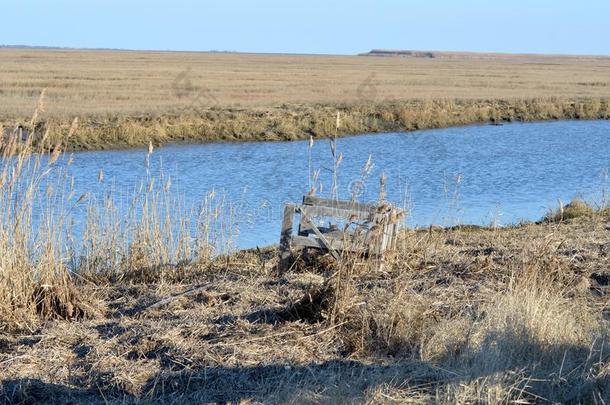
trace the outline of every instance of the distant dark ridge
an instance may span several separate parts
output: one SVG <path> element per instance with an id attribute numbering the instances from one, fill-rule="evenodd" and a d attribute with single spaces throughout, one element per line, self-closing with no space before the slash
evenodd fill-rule
<path id="1" fill-rule="evenodd" d="M 524 60 L 529 61 L 540 60 L 565 59 L 567 58 L 576 60 L 581 59 L 586 59 L 607 60 L 610 56 L 604 55 L 580 55 L 558 54 L 513 53 L 485 52 L 444 51 L 428 51 L 406 50 L 378 49 L 374 49 L 368 52 L 358 54 L 358 56 L 389 57 L 417 58 L 428 59 L 444 59 L 477 60 Z"/>
<path id="2" fill-rule="evenodd" d="M 427 51 L 398 50 L 374 49 L 369 52 L 360 54 L 360 56 L 389 56 L 394 57 L 398 56 L 400 57 L 423 58 L 435 58 L 436 56 L 433 52 Z"/>

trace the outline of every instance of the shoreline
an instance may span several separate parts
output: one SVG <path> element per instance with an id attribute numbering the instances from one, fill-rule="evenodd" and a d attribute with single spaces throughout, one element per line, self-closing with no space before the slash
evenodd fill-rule
<path id="1" fill-rule="evenodd" d="M 339 137 L 374 133 L 407 132 L 418 130 L 447 128 L 477 124 L 566 120 L 610 120 L 610 98 L 572 98 L 497 99 L 416 100 L 353 104 L 291 104 L 278 107 L 256 108 L 205 108 L 189 111 L 139 115 L 81 116 L 78 129 L 70 138 L 65 139 L 74 117 L 41 116 L 36 133 L 48 128 L 51 134 L 50 145 L 61 144 L 66 151 L 120 150 L 149 146 L 149 142 L 156 146 L 175 144 L 202 144 L 220 142 L 288 141 L 324 138 L 335 135 Z M 10 128 L 20 124 L 27 129 L 26 118 L 12 119 L 7 117 L 0 120 L 0 127 Z M 337 129 L 337 112 L 340 116 L 340 124 Z"/>

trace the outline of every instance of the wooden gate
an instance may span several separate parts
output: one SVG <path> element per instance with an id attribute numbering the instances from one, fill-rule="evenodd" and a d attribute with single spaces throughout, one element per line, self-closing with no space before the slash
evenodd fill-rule
<path id="1" fill-rule="evenodd" d="M 314 248 L 329 252 L 335 259 L 340 260 L 341 252 L 353 252 L 369 256 L 382 257 L 386 250 L 395 247 L 397 232 L 398 220 L 403 211 L 395 208 L 384 202 L 377 204 L 365 204 L 347 201 L 324 199 L 311 196 L 304 196 L 302 204 L 289 204 L 285 205 L 280 240 L 280 271 L 285 270 L 289 264 L 292 248 Z M 322 224 L 319 218 L 331 218 L 327 227 Z M 294 232 L 295 216 L 299 216 L 297 233 Z"/>

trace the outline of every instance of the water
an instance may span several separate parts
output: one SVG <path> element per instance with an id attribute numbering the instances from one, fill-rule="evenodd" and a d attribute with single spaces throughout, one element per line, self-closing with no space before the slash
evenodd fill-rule
<path id="1" fill-rule="evenodd" d="M 378 195 L 380 174 L 387 176 L 387 200 L 410 209 L 408 226 L 451 225 L 462 223 L 507 225 L 524 220 L 538 220 L 561 199 L 565 203 L 575 197 L 598 199 L 609 181 L 601 175 L 610 165 L 610 121 L 563 121 L 542 123 L 512 124 L 501 126 L 475 126 L 414 132 L 366 135 L 338 139 L 338 149 L 344 155 L 338 171 L 338 192 L 341 198 L 349 198 L 358 187 L 362 169 L 370 154 L 374 166 L 360 196 L 359 201 L 375 201 Z M 171 178 L 173 191 L 189 206 L 199 206 L 210 189 L 226 196 L 240 215 L 237 247 L 263 246 L 277 243 L 283 203 L 298 202 L 309 189 L 309 168 L 308 141 L 282 143 L 273 142 L 169 146 L 156 149 L 151 159 L 151 172 Z M 71 169 L 77 194 L 86 192 L 101 193 L 111 183 L 126 199 L 145 174 L 146 150 L 136 150 L 74 153 Z M 320 169 L 321 196 L 328 196 L 331 188 L 332 159 L 328 140 L 317 140 L 312 148 L 311 169 Z M 105 184 L 97 182 L 100 169 L 104 170 Z"/>

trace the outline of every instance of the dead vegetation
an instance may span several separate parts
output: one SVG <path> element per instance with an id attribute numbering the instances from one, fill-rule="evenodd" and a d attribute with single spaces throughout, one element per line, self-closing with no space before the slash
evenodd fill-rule
<path id="1" fill-rule="evenodd" d="M 560 203 L 560 207 L 546 215 L 543 221 L 552 222 L 561 222 L 583 217 L 590 218 L 600 217 L 602 218 L 610 216 L 610 207 L 608 204 L 604 203 L 597 207 L 579 199 L 575 199 L 568 204 L 564 206 Z"/>
<path id="2" fill-rule="evenodd" d="M 607 70 L 610 63 L 608 58 L 506 55 L 478 59 L 456 56 L 429 60 L 373 57 L 215 54 L 195 53 L 119 52 L 17 50 L 1 49 L 0 65 L 3 79 L 0 100 L 5 107 L 0 115 L 0 122 L 8 126 L 18 122 L 38 139 L 49 126 L 53 135 L 67 129 L 75 115 L 81 119 L 78 132 L 65 143 L 70 150 L 117 148 L 181 142 L 306 139 L 334 135 L 336 110 L 341 110 L 342 124 L 339 135 L 373 132 L 398 131 L 517 120 L 524 121 L 558 119 L 607 119 L 610 114 Z M 31 109 L 42 88 L 47 88 L 51 106 L 40 118 L 38 128 L 29 127 Z"/>
<path id="3" fill-rule="evenodd" d="M 277 259 L 276 251 L 248 251 L 189 269 L 187 280 L 152 283 L 81 284 L 84 295 L 97 294 L 105 314 L 89 320 L 50 321 L 28 334 L 3 334 L 0 358 L 3 401 L 30 404 L 41 400 L 108 403 L 294 402 L 429 403 L 482 402 L 486 403 L 527 402 L 600 403 L 610 397 L 610 359 L 607 352 L 609 256 L 602 247 L 610 242 L 609 218 L 581 218 L 570 223 L 529 225 L 504 229 L 410 231 L 402 235 L 399 251 L 381 271 L 354 272 L 337 284 L 324 282 L 341 268 L 330 259 L 324 268 L 299 265 L 278 278 L 274 270 Z M 162 299 L 188 290 L 194 284 L 207 286 L 195 294 L 181 296 L 165 305 L 150 308 Z"/>

